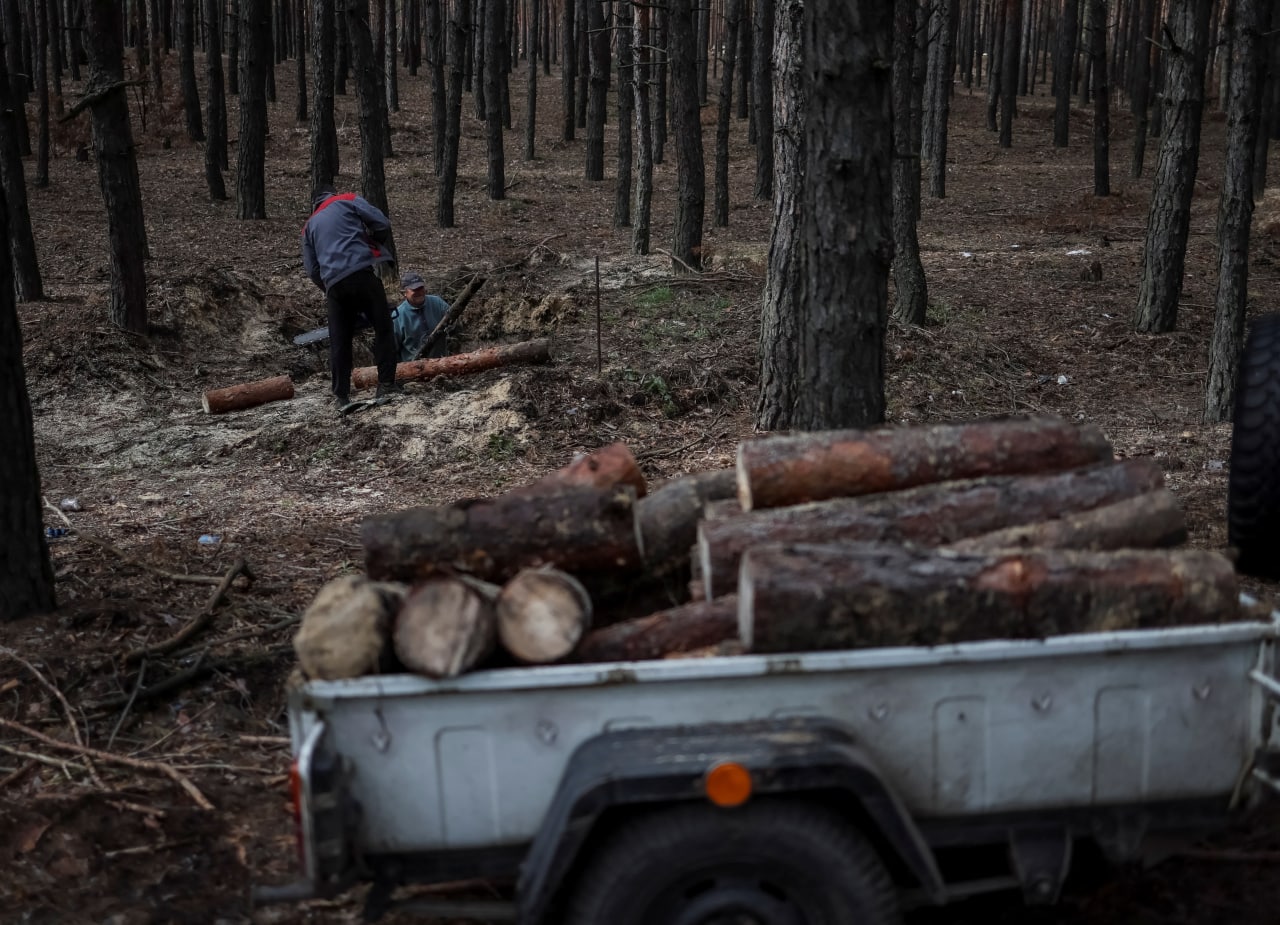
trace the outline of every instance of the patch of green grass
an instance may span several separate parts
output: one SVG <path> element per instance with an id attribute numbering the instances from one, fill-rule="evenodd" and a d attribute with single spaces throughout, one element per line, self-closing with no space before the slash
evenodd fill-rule
<path id="1" fill-rule="evenodd" d="M 651 310 L 669 304 L 674 299 L 674 293 L 670 286 L 661 286 L 641 293 L 636 300 L 636 305 L 643 310 Z"/>
<path id="2" fill-rule="evenodd" d="M 490 434 L 486 447 L 486 452 L 490 459 L 497 461 L 511 460 L 520 454 L 520 447 L 518 443 L 511 435 L 499 432 Z"/>

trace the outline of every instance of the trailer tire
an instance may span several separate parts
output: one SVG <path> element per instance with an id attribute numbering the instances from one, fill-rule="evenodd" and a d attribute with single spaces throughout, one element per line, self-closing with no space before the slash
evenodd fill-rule
<path id="1" fill-rule="evenodd" d="M 837 814 L 806 803 L 768 801 L 727 809 L 699 803 L 661 809 L 631 820 L 612 832 L 585 867 L 569 900 L 567 925 L 692 925 L 735 920 L 733 914 L 750 914 L 750 921 L 766 925 L 793 923 L 797 925 L 892 925 L 901 921 L 895 888 L 873 847 Z"/>
<path id="2" fill-rule="evenodd" d="M 1237 570 L 1243 573 L 1263 577 L 1280 577 L 1280 314 L 1273 313 L 1258 318 L 1251 327 L 1243 352 L 1236 389 L 1228 487 L 1228 542 L 1238 551 Z"/>

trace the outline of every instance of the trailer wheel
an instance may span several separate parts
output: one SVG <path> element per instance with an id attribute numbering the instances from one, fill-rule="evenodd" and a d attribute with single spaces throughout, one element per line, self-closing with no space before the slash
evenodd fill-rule
<path id="1" fill-rule="evenodd" d="M 837 815 L 803 803 L 760 802 L 729 810 L 701 804 L 667 808 L 634 820 L 613 832 L 584 870 L 569 904 L 567 925 L 748 925 L 891 925 L 900 921 L 895 888 L 873 848 Z"/>
<path id="2" fill-rule="evenodd" d="M 1228 540 L 1238 551 L 1237 569 L 1241 572 L 1262 577 L 1280 577 L 1280 314 L 1268 314 L 1258 319 L 1251 327 L 1243 352 L 1236 390 L 1228 488 Z"/>

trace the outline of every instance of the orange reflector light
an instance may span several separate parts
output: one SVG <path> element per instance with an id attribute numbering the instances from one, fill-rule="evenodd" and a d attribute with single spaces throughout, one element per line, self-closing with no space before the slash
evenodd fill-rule
<path id="1" fill-rule="evenodd" d="M 747 768 L 735 762 L 724 762 L 711 767 L 704 777 L 704 790 L 709 800 L 717 806 L 726 807 L 733 807 L 741 805 L 750 797 L 752 789 L 751 775 Z"/>

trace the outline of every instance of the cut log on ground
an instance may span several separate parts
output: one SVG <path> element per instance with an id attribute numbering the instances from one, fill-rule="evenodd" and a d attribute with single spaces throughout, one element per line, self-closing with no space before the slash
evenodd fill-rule
<path id="1" fill-rule="evenodd" d="M 454 678 L 473 667 L 494 649 L 497 637 L 495 603 L 500 587 L 466 577 L 442 576 L 430 579 L 413 589 L 404 602 L 395 619 L 393 642 L 396 656 L 407 669 L 434 678 Z"/>
<path id="2" fill-rule="evenodd" d="M 1041 550 L 966 553 L 878 544 L 794 545 L 757 546 L 744 556 L 739 587 L 739 634 L 748 651 L 769 653 L 901 645 L 932 645 L 984 639 L 1036 639 L 1068 633 L 1227 622 L 1237 617 L 1238 587 L 1232 563 L 1218 553 L 1191 549 L 1096 552 Z"/>
<path id="3" fill-rule="evenodd" d="M 691 603 L 596 630 L 587 635 L 573 655 L 575 662 L 621 661 L 665 658 L 675 654 L 702 650 L 738 638 L 738 603 L 736 595 L 727 595 L 712 601 Z"/>
<path id="4" fill-rule="evenodd" d="M 634 456 L 625 443 L 616 442 L 589 453 L 577 455 L 572 462 L 558 470 L 540 479 L 514 491 L 527 494 L 539 492 L 550 486 L 575 484 L 605 489 L 620 485 L 631 485 L 635 490 L 638 498 L 644 498 L 648 490 L 647 482 Z"/>
<path id="5" fill-rule="evenodd" d="M 389 642 L 393 616 L 407 594 L 407 585 L 372 582 L 362 577 L 349 575 L 331 581 L 322 588 L 304 613 L 293 643 L 301 668 L 309 678 L 327 680 L 351 678 L 393 670 L 396 666 Z"/>
<path id="6" fill-rule="evenodd" d="M 736 590 L 740 557 L 750 547 L 764 543 L 856 541 L 912 542 L 931 547 L 1013 526 L 1044 521 L 1065 513 L 1086 510 L 1161 488 L 1164 474 L 1150 459 L 1138 458 L 1049 474 L 1033 475 L 1008 475 L 924 485 L 915 488 L 857 498 L 839 498 L 797 506 L 759 510 L 721 520 L 701 523 L 696 554 L 707 600 Z"/>
<path id="7" fill-rule="evenodd" d="M 1099 551 L 1113 549 L 1174 547 L 1186 541 L 1187 535 L 1185 516 L 1172 492 L 1162 489 L 1059 519 L 1013 527 L 950 543 L 949 548 L 956 551 L 970 551 L 1023 548 L 1064 548 Z"/>
<path id="8" fill-rule="evenodd" d="M 738 496 L 744 510 L 785 506 L 814 501 L 898 490 L 922 484 L 995 475 L 1060 471 L 1112 459 L 1112 448 L 1096 425 L 1076 426 L 1055 417 L 997 419 L 923 427 L 887 427 L 869 431 L 845 430 L 762 438 L 741 443 L 737 455 Z"/>
<path id="9" fill-rule="evenodd" d="M 641 563 L 641 542 L 634 513 L 635 491 L 629 485 L 606 489 L 570 485 L 553 487 L 535 494 L 514 493 L 449 505 L 415 508 L 365 519 L 361 528 L 367 572 L 371 578 L 412 582 L 443 572 L 459 572 L 488 581 L 505 581 L 522 568 L 550 565 L 572 572 L 600 570 L 637 571 Z"/>
<path id="10" fill-rule="evenodd" d="M 422 359 L 398 364 L 396 368 L 396 381 L 402 381 L 430 379 L 439 376 L 458 376 L 479 373 L 495 368 L 509 365 L 545 363 L 551 361 L 550 340 L 544 338 L 439 358 Z M 355 388 L 368 388 L 377 385 L 377 367 L 360 367 L 353 372 L 352 381 Z"/>
<path id="11" fill-rule="evenodd" d="M 292 399 L 295 393 L 293 382 L 288 374 L 214 390 L 206 391 L 202 397 L 202 406 L 205 413 L 216 414 L 259 406 L 274 401 Z"/>
<path id="12" fill-rule="evenodd" d="M 524 663 L 541 664 L 558 661 L 573 651 L 590 627 L 592 612 L 591 600 L 581 583 L 571 575 L 554 568 L 523 569 L 503 587 L 497 599 L 498 631 L 503 647 L 513 656 Z"/>
<path id="13" fill-rule="evenodd" d="M 645 554 L 646 567 L 656 569 L 674 560 L 685 561 L 697 538 L 697 526 L 708 503 L 734 497 L 736 493 L 736 475 L 734 470 L 727 469 L 691 475 L 668 482 L 638 503 L 637 512 Z"/>
<path id="14" fill-rule="evenodd" d="M 432 348 L 437 341 L 444 336 L 464 310 L 474 295 L 485 282 L 485 278 L 476 275 L 464 289 L 411 357 L 411 361 L 417 361 Z"/>

